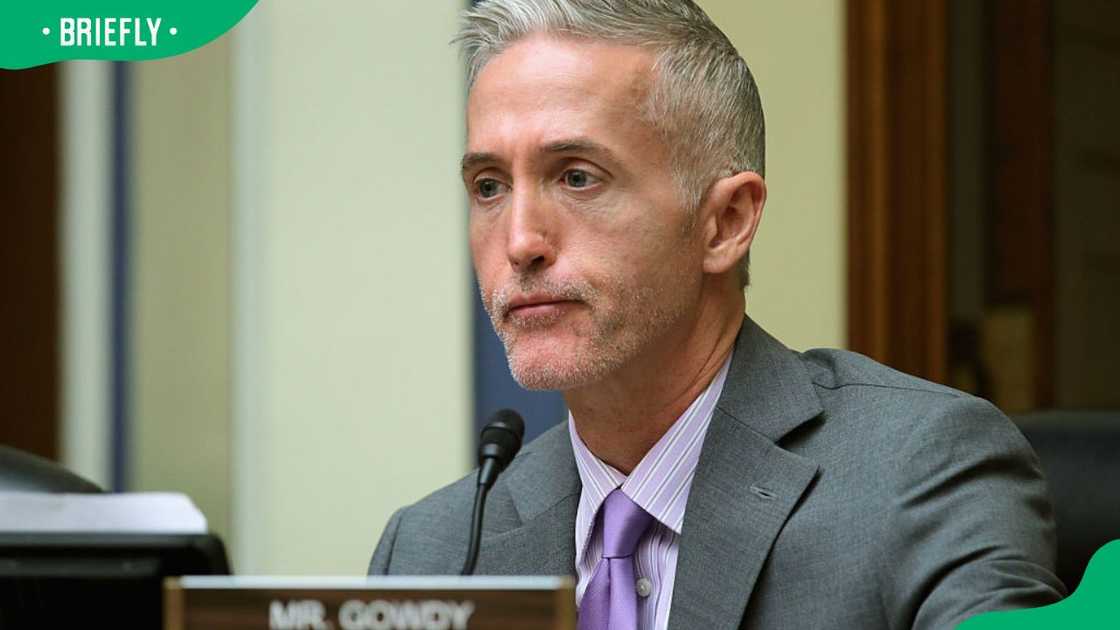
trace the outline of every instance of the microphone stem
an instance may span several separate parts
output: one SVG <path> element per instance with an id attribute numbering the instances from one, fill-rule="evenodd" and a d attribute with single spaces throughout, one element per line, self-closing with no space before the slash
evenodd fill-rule
<path id="1" fill-rule="evenodd" d="M 489 485 L 480 483 L 476 490 L 475 501 L 472 513 L 472 519 L 469 544 L 466 561 L 461 572 L 464 576 L 473 574 L 476 566 L 478 557 L 485 503 L 490 487 Z"/>

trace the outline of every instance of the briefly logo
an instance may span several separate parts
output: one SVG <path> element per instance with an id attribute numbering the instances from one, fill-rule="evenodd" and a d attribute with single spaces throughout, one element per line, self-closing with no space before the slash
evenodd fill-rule
<path id="1" fill-rule="evenodd" d="M 61 17 L 59 21 L 58 31 L 59 45 L 63 47 L 139 47 L 158 46 L 163 18 L 117 17 L 96 18 L 82 17 Z M 45 36 L 50 36 L 52 32 L 50 27 L 43 27 L 41 32 Z M 177 27 L 171 27 L 168 32 L 173 36 L 178 34 Z"/>
<path id="2" fill-rule="evenodd" d="M 255 6 L 258 0 L 160 0 L 156 3 L 151 0 L 0 0 L 0 69 L 23 69 L 56 62 L 76 59 L 133 62 L 168 58 L 200 48 L 228 32 Z"/>
<path id="3" fill-rule="evenodd" d="M 1041 630 L 1055 628 L 1115 628 L 1117 620 L 1120 616 L 1120 606 L 1117 599 L 1117 586 L 1120 582 L 1120 540 L 1114 540 L 1096 551 L 1088 563 L 1082 580 L 1076 591 L 1063 601 L 1039 608 L 984 613 L 966 621 L 958 626 L 962 630 Z"/>

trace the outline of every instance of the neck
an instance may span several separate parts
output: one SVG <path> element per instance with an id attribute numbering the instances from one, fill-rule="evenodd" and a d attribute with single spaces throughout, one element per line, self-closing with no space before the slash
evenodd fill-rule
<path id="1" fill-rule="evenodd" d="M 738 300 L 726 299 L 700 307 L 688 322 L 652 343 L 625 367 L 602 381 L 581 388 L 565 391 L 564 396 L 580 437 L 589 450 L 601 460 L 628 475 L 696 398 L 707 388 L 731 353 L 743 319 L 744 305 L 742 293 L 738 292 Z"/>

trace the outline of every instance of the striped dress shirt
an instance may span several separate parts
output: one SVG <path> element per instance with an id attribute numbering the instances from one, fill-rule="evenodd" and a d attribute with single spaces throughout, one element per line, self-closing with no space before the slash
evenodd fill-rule
<path id="1" fill-rule="evenodd" d="M 718 374 L 644 457 L 628 476 L 598 459 L 586 446 L 578 435 L 572 416 L 568 418 L 569 433 L 582 485 L 582 490 L 575 523 L 576 566 L 578 579 L 576 598 L 578 606 L 601 558 L 603 542 L 601 528 L 596 527 L 596 515 L 607 495 L 617 488 L 654 517 L 655 521 L 639 543 L 635 555 L 636 588 L 638 592 L 638 630 L 664 630 L 667 626 L 674 584 L 679 541 L 686 505 L 704 438 L 730 366 L 729 356 Z"/>

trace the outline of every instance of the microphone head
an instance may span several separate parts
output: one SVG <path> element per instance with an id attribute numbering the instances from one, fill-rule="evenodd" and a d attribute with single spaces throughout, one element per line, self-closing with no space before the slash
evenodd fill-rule
<path id="1" fill-rule="evenodd" d="M 480 435 L 479 454 L 479 466 L 487 459 L 493 459 L 499 470 L 503 470 L 512 460 L 521 447 L 524 434 L 524 422 L 522 418 L 517 412 L 510 409 L 503 409 L 494 413 Z"/>

